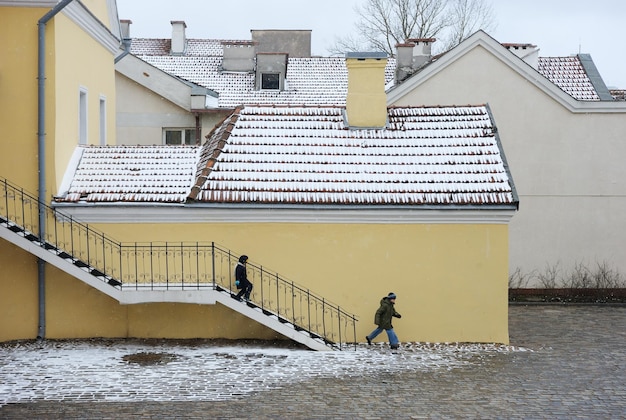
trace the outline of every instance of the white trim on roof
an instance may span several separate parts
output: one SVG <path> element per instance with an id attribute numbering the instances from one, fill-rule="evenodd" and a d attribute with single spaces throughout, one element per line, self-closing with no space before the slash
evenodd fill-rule
<path id="1" fill-rule="evenodd" d="M 614 101 L 578 101 L 557 86 L 482 30 L 479 30 L 460 44 L 420 71 L 387 92 L 387 104 L 392 105 L 406 95 L 435 75 L 475 48 L 482 47 L 499 59 L 528 81 L 547 94 L 571 112 L 578 113 L 598 112 L 603 113 L 619 113 L 626 112 L 626 102 Z"/>
<path id="2" fill-rule="evenodd" d="M 120 35 L 116 4 L 111 0 L 107 0 L 107 10 L 111 14 L 109 17 L 112 22 L 112 27 L 108 28 L 91 13 L 86 6 L 79 1 L 74 1 L 68 4 L 61 12 L 93 38 L 112 53 L 119 53 L 120 43 Z M 51 8 L 56 6 L 59 0 L 0 0 L 0 7 L 24 7 Z"/>
<path id="3" fill-rule="evenodd" d="M 493 209 L 463 209 L 458 207 L 445 209 L 427 209 L 393 208 L 380 209 L 346 207 L 326 208 L 315 206 L 308 208 L 301 208 L 215 206 L 161 205 L 149 206 L 144 203 L 133 205 L 120 204 L 100 205 L 89 205 L 52 203 L 60 212 L 86 223 L 300 223 L 331 224 L 508 224 L 516 211 L 515 206 L 503 206 Z"/>
<path id="4" fill-rule="evenodd" d="M 216 109 L 225 110 L 218 107 L 217 93 L 205 88 L 195 85 L 190 82 L 186 83 L 179 78 L 158 68 L 143 60 L 131 54 L 127 54 L 119 61 L 115 65 L 115 70 L 119 73 L 151 91 L 157 94 L 183 109 L 189 112 L 193 111 L 192 101 L 194 96 L 205 96 L 204 105 L 204 109 Z"/>
<path id="5" fill-rule="evenodd" d="M 122 42 L 101 22 L 81 3 L 74 1 L 69 4 L 61 11 L 65 15 L 94 39 L 113 54 L 118 53 Z M 115 16 L 110 16 L 111 20 L 115 18 Z"/>

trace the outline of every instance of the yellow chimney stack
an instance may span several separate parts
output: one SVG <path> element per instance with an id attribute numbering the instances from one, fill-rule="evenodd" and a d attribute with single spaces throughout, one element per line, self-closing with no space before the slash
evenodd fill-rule
<path id="1" fill-rule="evenodd" d="M 380 128 L 386 126 L 387 116 L 387 109 L 385 87 L 385 69 L 387 62 L 387 54 L 376 52 L 355 52 L 346 54 L 346 64 L 348 71 L 348 91 L 346 101 L 347 123 L 352 128 Z"/>

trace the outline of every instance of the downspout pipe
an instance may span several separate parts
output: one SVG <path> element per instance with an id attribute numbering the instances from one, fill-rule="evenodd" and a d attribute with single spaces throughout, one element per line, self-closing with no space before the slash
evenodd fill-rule
<path id="1" fill-rule="evenodd" d="M 46 171 L 45 140 L 45 57 L 46 53 L 45 48 L 46 39 L 45 36 L 46 24 L 73 0 L 63 0 L 58 3 L 38 21 L 38 189 L 39 211 L 39 237 L 44 240 L 45 232 L 45 210 L 41 205 L 46 202 L 46 179 L 45 175 Z M 38 281 L 39 315 L 38 330 L 37 339 L 44 339 L 46 322 L 45 315 L 45 261 L 38 258 Z"/>

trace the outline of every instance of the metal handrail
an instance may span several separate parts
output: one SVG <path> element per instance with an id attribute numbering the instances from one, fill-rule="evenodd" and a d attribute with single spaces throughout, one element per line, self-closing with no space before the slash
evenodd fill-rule
<path id="1" fill-rule="evenodd" d="M 208 289 L 234 291 L 234 268 L 239 258 L 228 249 L 212 242 L 140 242 L 124 243 L 116 241 L 103 233 L 39 201 L 36 197 L 2 178 L 0 182 L 0 215 L 3 223 L 44 247 L 53 250 L 63 257 L 74 259 L 74 264 L 89 268 L 91 273 L 124 290 L 204 290 Z M 356 345 L 356 316 L 346 312 L 337 305 L 301 286 L 260 265 L 248 262 L 248 277 L 254 286 L 249 302 L 267 315 L 276 316 L 280 322 L 292 324 L 296 330 L 308 332 L 312 337 L 321 339 L 331 347 L 341 349 L 349 343 Z M 47 228 L 43 239 L 39 234 L 39 211 L 44 212 Z"/>

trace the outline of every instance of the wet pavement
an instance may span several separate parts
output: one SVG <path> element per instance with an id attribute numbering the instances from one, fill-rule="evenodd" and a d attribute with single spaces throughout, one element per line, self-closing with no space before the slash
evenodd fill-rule
<path id="1" fill-rule="evenodd" d="M 332 352 L 315 352 L 292 346 L 250 342 L 106 340 L 56 341 L 7 343 L 0 346 L 0 418 L 112 418 L 163 419 L 167 418 L 352 419 L 384 418 L 407 419 L 432 418 L 548 418 L 626 419 L 626 306 L 584 306 L 538 305 L 510 307 L 510 346 L 463 344 L 405 343 L 395 355 L 386 345 L 359 345 L 356 351 Z"/>

